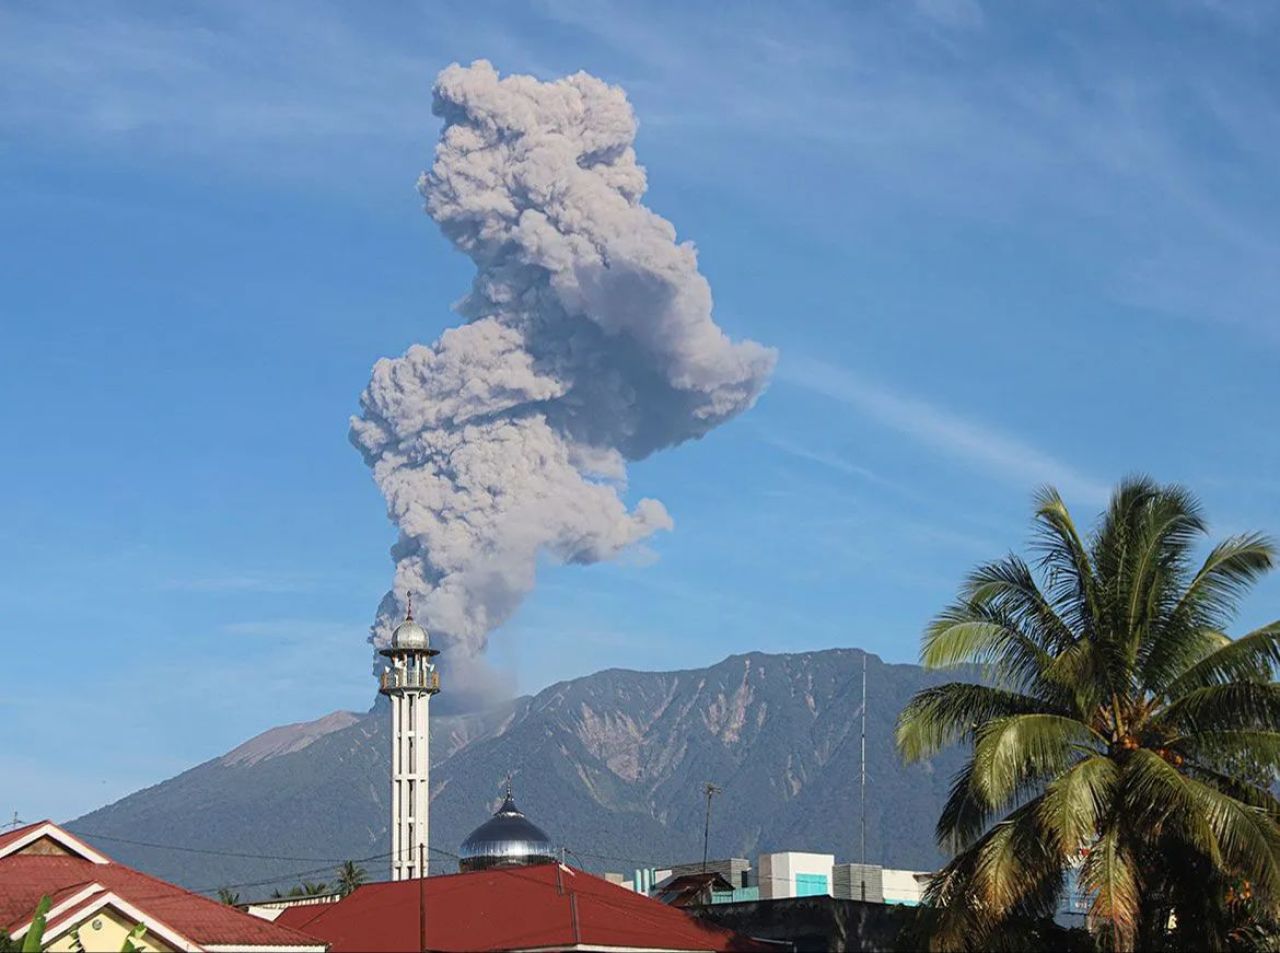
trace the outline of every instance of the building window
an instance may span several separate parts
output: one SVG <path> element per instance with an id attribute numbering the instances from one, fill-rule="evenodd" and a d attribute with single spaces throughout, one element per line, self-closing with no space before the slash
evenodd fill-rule
<path id="1" fill-rule="evenodd" d="M 796 897 L 828 895 L 828 885 L 828 876 L 820 874 L 810 874 L 796 873 L 795 878 Z"/>

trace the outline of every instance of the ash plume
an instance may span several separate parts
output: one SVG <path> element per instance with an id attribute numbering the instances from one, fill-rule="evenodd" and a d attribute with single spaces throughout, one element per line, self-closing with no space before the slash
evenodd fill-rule
<path id="1" fill-rule="evenodd" d="M 626 463 L 705 433 L 755 403 L 775 363 L 775 352 L 752 341 L 732 342 L 712 319 L 712 298 L 691 244 L 677 242 L 674 226 L 640 203 L 647 181 L 633 149 L 637 123 L 623 91 L 583 72 L 549 83 L 525 76 L 500 77 L 489 62 L 445 68 L 435 83 L 433 111 L 444 123 L 433 166 L 418 182 L 429 215 L 478 269 L 470 293 L 455 308 L 466 323 L 446 331 L 432 346 L 412 345 L 401 358 L 378 360 L 349 432 L 387 501 L 388 513 L 399 529 L 394 586 L 379 605 L 370 640 L 381 646 L 403 614 L 404 594 L 413 592 L 415 610 L 442 650 L 454 690 L 483 692 L 487 668 L 480 659 L 490 632 L 507 620 L 534 584 L 538 554 L 581 565 L 604 560 L 674 523 L 661 503 L 649 498 L 625 505 Z"/>

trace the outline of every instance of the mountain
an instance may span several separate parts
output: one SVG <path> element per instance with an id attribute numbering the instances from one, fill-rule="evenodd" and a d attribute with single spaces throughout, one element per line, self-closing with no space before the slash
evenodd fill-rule
<path id="1" fill-rule="evenodd" d="M 611 670 L 564 682 L 481 714 L 433 716 L 431 838 L 434 870 L 455 870 L 450 853 L 497 805 L 508 772 L 521 808 L 567 850 L 569 860 L 586 869 L 626 871 L 701 858 L 707 780 L 723 788 L 713 802 L 711 856 L 746 856 L 777 849 L 832 851 L 841 862 L 857 858 L 862 651 L 837 649 L 805 653 L 736 655 L 706 669 L 666 672 Z M 362 858 L 374 878 L 386 876 L 389 771 L 388 710 L 381 702 L 364 716 L 339 711 L 317 721 L 273 729 L 222 756 L 77 819 L 68 826 L 120 860 L 200 891 L 233 884 L 246 897 L 264 895 L 274 885 L 324 879 L 343 858 Z M 893 726 L 899 712 L 915 691 L 945 679 L 912 665 L 890 665 L 868 655 L 867 859 L 892 866 L 926 870 L 939 864 L 932 831 L 960 754 L 952 751 L 930 762 L 904 767 L 893 749 Z"/>

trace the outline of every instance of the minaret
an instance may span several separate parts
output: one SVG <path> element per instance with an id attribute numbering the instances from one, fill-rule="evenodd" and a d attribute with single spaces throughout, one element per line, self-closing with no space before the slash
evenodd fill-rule
<path id="1" fill-rule="evenodd" d="M 389 697 L 392 714 L 391 788 L 391 879 L 397 881 L 427 876 L 429 789 L 429 699 L 439 690 L 439 676 L 430 660 L 438 651 L 430 648 L 426 630 L 413 620 L 411 594 L 405 620 L 395 628 L 388 648 L 379 651 L 391 661 L 380 676 L 380 692 Z"/>

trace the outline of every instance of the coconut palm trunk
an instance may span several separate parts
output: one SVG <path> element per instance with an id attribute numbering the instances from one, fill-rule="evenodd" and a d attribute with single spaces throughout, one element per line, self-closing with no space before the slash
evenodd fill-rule
<path id="1" fill-rule="evenodd" d="M 981 681 L 944 684 L 918 693 L 900 717 L 896 741 L 906 760 L 925 759 L 951 743 L 968 744 L 973 753 L 953 784 L 936 829 L 940 843 L 955 855 L 932 882 L 927 900 L 939 909 L 935 946 L 960 949 L 992 945 L 1013 920 L 1052 915 L 1072 869 L 1089 898 L 1088 925 L 1100 947 L 1114 950 L 1159 949 L 1172 939 L 1206 949 L 1227 947 L 1245 919 L 1273 916 L 1280 897 L 1280 804 L 1270 790 L 1280 763 L 1280 688 L 1273 675 L 1280 658 L 1280 621 L 1233 639 L 1225 633 L 1243 596 L 1275 563 L 1275 546 L 1259 533 L 1228 538 L 1194 558 L 1208 531 L 1199 506 L 1189 492 L 1136 477 L 1120 485 L 1093 533 L 1081 533 L 1057 492 L 1047 488 L 1036 496 L 1034 562 L 1012 555 L 973 571 L 956 601 L 933 621 L 923 638 L 921 661 L 930 668 L 968 667 Z"/>

